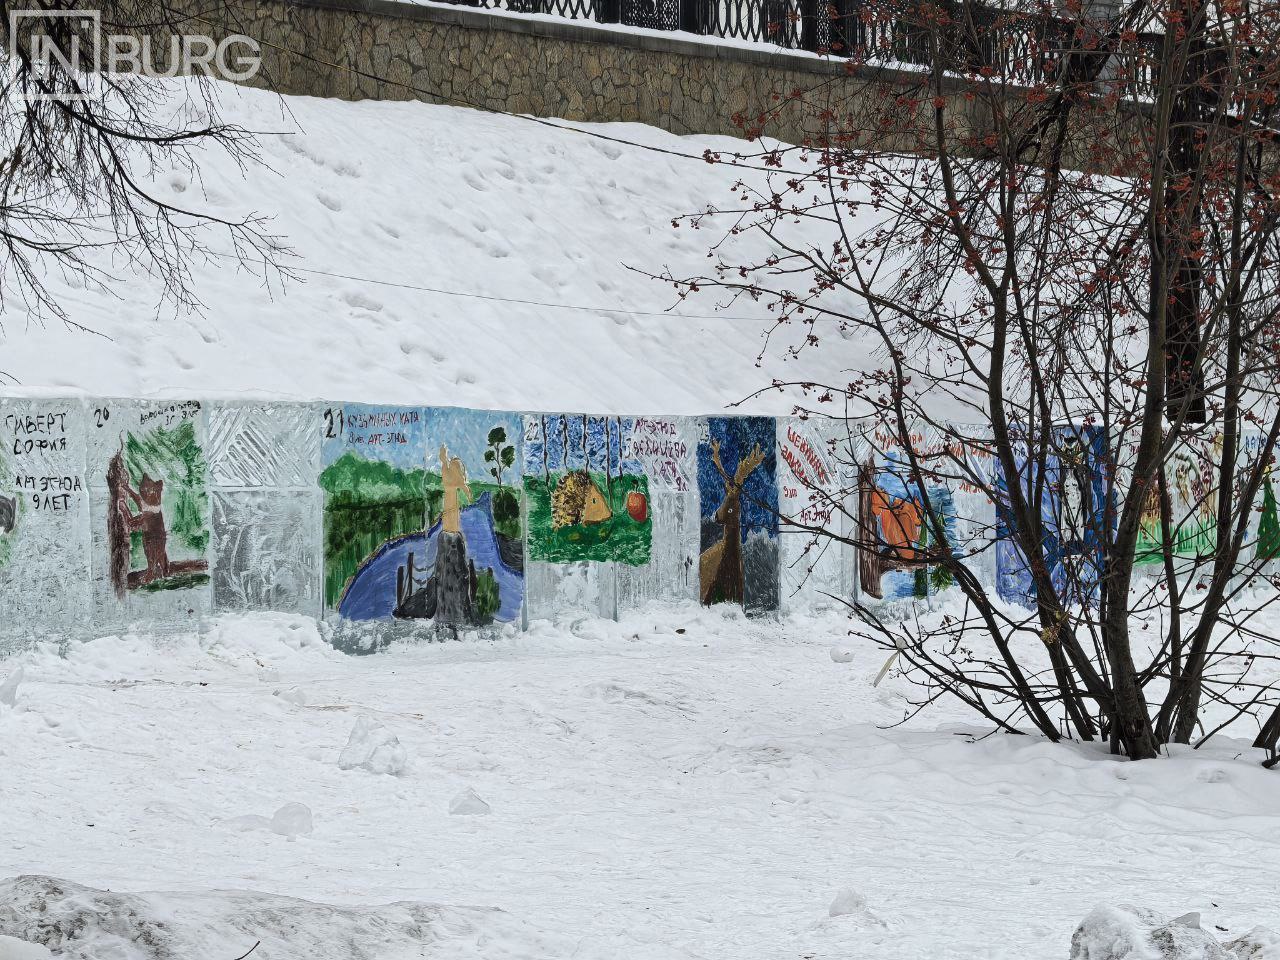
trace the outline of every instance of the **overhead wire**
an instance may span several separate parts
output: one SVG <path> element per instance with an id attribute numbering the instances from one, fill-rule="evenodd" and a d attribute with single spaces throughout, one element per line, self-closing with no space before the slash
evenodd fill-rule
<path id="1" fill-rule="evenodd" d="M 689 314 L 670 311 L 640 310 L 613 306 L 578 304 L 510 297 L 381 279 L 314 268 L 289 265 L 280 268 L 287 273 L 303 273 L 356 282 L 448 296 L 512 304 L 597 313 L 607 313 L 689 320 L 724 320 L 756 323 L 774 321 L 776 317 L 765 316 L 751 317 L 720 314 Z M 244 263 L 244 258 L 234 254 L 208 251 L 208 255 Z"/>

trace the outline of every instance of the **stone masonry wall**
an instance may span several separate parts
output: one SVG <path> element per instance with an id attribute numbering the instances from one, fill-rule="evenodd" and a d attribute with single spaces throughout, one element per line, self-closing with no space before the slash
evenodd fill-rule
<path id="1" fill-rule="evenodd" d="M 373 0 L 191 0 L 192 31 L 246 34 L 261 43 L 264 67 L 255 83 L 285 94 L 357 99 L 419 100 L 460 104 L 494 111 L 590 122 L 635 121 L 683 134 L 744 135 L 733 117 L 776 110 L 767 135 L 795 144 L 814 132 L 814 110 L 777 102 L 777 93 L 819 87 L 835 102 L 858 96 L 873 81 L 911 78 L 893 71 L 864 69 L 850 76 L 844 63 L 798 52 L 741 47 L 679 35 L 640 34 L 576 22 L 469 9 Z"/>

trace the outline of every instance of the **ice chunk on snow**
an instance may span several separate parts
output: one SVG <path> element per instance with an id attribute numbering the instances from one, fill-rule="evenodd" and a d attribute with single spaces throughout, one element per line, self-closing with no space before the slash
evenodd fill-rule
<path id="1" fill-rule="evenodd" d="M 854 657 L 854 651 L 852 647 L 843 644 L 834 646 L 830 650 L 830 655 L 833 662 L 840 663 L 847 663 L 853 661 Z"/>
<path id="2" fill-rule="evenodd" d="M 271 828 L 275 833 L 285 836 L 291 840 L 301 835 L 311 834 L 313 830 L 313 821 L 311 809 L 302 803 L 288 803 L 277 810 L 271 819 Z"/>
<path id="3" fill-rule="evenodd" d="M 17 690 L 24 677 L 24 669 L 20 666 L 0 683 L 0 703 L 11 707 L 16 705 Z"/>
<path id="4" fill-rule="evenodd" d="M 840 890 L 830 905 L 828 913 L 830 918 L 843 917 L 853 917 L 866 925 L 883 926 L 883 922 L 871 911 L 864 896 L 850 886 Z"/>
<path id="5" fill-rule="evenodd" d="M 50 960 L 54 956 L 49 949 L 41 944 L 34 943 L 4 935 L 0 935 L 0 960 Z"/>
<path id="6" fill-rule="evenodd" d="M 305 706 L 307 702 L 307 696 L 305 691 L 296 686 L 285 690 L 277 690 L 273 692 L 273 695 L 285 701 L 298 706 Z"/>
<path id="7" fill-rule="evenodd" d="M 408 766 L 408 753 L 388 728 L 366 716 L 360 716 L 356 720 L 347 743 L 338 759 L 338 766 L 344 770 L 362 768 L 378 774 L 400 775 L 406 771 Z"/>
<path id="8" fill-rule="evenodd" d="M 1234 960 L 1233 956 L 1207 931 L 1200 928 L 1198 913 L 1185 914 L 1167 923 L 1151 910 L 1129 905 L 1101 905 L 1092 910 L 1076 930 L 1072 940 L 1070 960 Z"/>
<path id="9" fill-rule="evenodd" d="M 490 813 L 490 805 L 481 798 L 473 789 L 468 787 L 452 799 L 449 806 L 449 813 L 453 815 L 486 815 Z"/>

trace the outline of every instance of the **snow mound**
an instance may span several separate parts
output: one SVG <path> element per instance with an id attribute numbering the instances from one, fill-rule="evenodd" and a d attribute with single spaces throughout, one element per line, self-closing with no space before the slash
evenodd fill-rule
<path id="1" fill-rule="evenodd" d="M 1208 931 L 1201 928 L 1199 913 L 1189 913 L 1167 922 L 1149 909 L 1127 905 L 1102 905 L 1092 910 L 1073 935 L 1070 960 L 1268 960 L 1272 957 L 1280 957 L 1280 941 L 1273 932 L 1260 927 L 1224 946 Z"/>
<path id="2" fill-rule="evenodd" d="M 398 776 L 406 772 L 408 765 L 408 753 L 393 733 L 385 726 L 366 716 L 360 716 L 356 720 L 347 743 L 339 757 L 338 763 L 339 769 L 348 770 L 360 768 L 374 773 Z"/>
<path id="3" fill-rule="evenodd" d="M 452 960 L 508 960 L 572 956 L 573 944 L 540 932 L 497 908 L 453 907 L 406 901 L 368 908 L 342 907 L 256 892 L 224 891 L 125 894 L 105 891 L 49 877 L 25 876 L 0 881 L 0 933 L 52 949 L 59 960 L 195 960 L 238 957 L 259 943 L 252 956 L 282 960 L 409 960 L 436 958 Z M 48 954 L 32 953 L 33 960 Z"/>

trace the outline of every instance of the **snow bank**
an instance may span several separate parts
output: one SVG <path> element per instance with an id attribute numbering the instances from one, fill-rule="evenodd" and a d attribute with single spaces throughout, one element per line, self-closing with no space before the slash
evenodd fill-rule
<path id="1" fill-rule="evenodd" d="M 1078 927 L 1072 939 L 1070 960 L 1266 960 L 1280 957 L 1277 936 L 1264 928 L 1256 928 L 1245 936 L 1224 945 L 1209 931 L 1202 928 L 1200 914 L 1194 911 L 1166 922 L 1150 909 L 1129 905 L 1102 905 L 1094 909 Z"/>
<path id="2" fill-rule="evenodd" d="M 483 957 L 487 960 L 531 960 L 572 956 L 573 943 L 549 936 L 495 908 L 454 907 L 408 902 L 365 908 L 340 907 L 285 897 L 242 891 L 125 894 L 105 891 L 49 877 L 23 876 L 0 882 L 0 933 L 48 947 L 59 960 L 234 960 L 258 944 L 252 955 L 273 960 L 461 960 Z"/>

